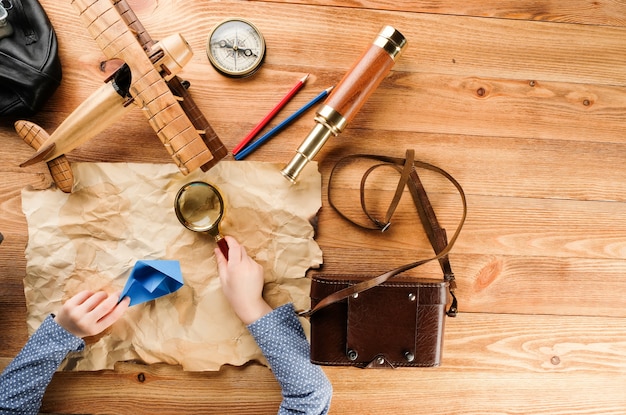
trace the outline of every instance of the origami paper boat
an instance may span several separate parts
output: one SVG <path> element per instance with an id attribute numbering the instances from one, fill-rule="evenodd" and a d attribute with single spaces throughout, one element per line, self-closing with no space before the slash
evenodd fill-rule
<path id="1" fill-rule="evenodd" d="M 126 296 L 131 298 L 130 306 L 140 304 L 166 295 L 175 292 L 184 285 L 179 261 L 175 260 L 138 260 L 135 265 L 120 296 L 120 301 Z"/>

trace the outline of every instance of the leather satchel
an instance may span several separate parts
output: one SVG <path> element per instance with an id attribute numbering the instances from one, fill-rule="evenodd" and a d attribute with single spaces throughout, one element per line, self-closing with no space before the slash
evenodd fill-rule
<path id="1" fill-rule="evenodd" d="M 0 0 L 0 12 L 6 17 L 0 25 L 0 116 L 10 116 L 23 117 L 35 114 L 51 96 L 60 84 L 62 76 L 61 64 L 58 55 L 57 39 L 52 26 L 44 10 L 36 0 Z"/>
<path id="2" fill-rule="evenodd" d="M 466 215 L 466 199 L 460 184 L 446 172 L 435 166 L 414 160 L 414 150 L 408 150 L 405 159 L 371 155 L 353 155 L 339 161 L 331 173 L 328 188 L 329 203 L 343 218 L 360 227 L 384 231 L 389 228 L 391 217 L 402 195 L 404 188 L 408 187 L 422 224 L 435 251 L 435 256 L 400 266 L 376 277 L 347 275 L 317 275 L 312 278 L 311 289 L 311 309 L 301 314 L 310 317 L 311 329 L 311 361 L 318 365 L 352 366 L 367 368 L 400 367 L 428 367 L 441 365 L 445 316 L 456 317 L 458 307 L 455 291 L 456 285 L 448 255 L 462 228 Z M 361 203 L 364 213 L 373 222 L 373 226 L 362 225 L 344 215 L 333 203 L 332 194 L 333 176 L 338 165 L 355 158 L 373 159 L 380 162 L 366 171 L 361 182 Z M 445 230 L 441 228 L 415 167 L 427 169 L 439 173 L 451 182 L 459 192 L 463 207 L 463 212 L 459 225 L 449 242 Z M 366 209 L 364 194 L 365 184 L 370 173 L 381 166 L 391 166 L 401 174 L 395 194 L 384 220 L 375 219 Z M 402 275 L 403 272 L 437 259 L 443 271 L 443 279 L 419 279 Z"/>

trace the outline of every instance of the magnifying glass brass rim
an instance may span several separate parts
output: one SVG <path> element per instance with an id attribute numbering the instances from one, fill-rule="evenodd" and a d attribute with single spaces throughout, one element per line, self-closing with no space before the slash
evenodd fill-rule
<path id="1" fill-rule="evenodd" d="M 210 184 L 202 181 L 193 181 L 180 188 L 175 198 L 174 205 L 176 215 L 180 223 L 186 228 L 195 232 L 203 232 L 211 234 L 214 238 L 223 254 L 228 260 L 228 246 L 226 241 L 221 234 L 219 229 L 219 225 L 224 216 L 225 206 L 224 200 L 219 190 L 216 186 Z M 192 187 L 201 187 L 209 189 L 217 199 L 219 206 L 219 213 L 216 218 L 209 220 L 208 226 L 200 226 L 196 225 L 186 217 L 181 208 L 184 200 L 183 197 Z"/>

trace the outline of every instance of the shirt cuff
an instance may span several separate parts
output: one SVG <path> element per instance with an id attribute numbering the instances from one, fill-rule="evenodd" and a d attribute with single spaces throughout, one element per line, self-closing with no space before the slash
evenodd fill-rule
<path id="1" fill-rule="evenodd" d="M 76 336 L 69 332 L 57 323 L 54 319 L 54 315 L 50 314 L 43 322 L 36 332 L 37 335 L 45 337 L 58 344 L 66 347 L 71 351 L 79 352 L 83 350 L 85 346 L 84 340 Z"/>
<path id="2" fill-rule="evenodd" d="M 275 327 L 280 326 L 282 321 L 288 321 L 297 320 L 295 309 L 293 303 L 287 303 L 275 309 L 248 325 L 247 327 L 253 337 L 258 338 L 267 332 L 275 329 Z"/>

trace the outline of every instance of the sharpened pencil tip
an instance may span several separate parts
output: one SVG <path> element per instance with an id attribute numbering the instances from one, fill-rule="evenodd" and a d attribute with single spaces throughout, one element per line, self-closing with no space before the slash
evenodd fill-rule
<path id="1" fill-rule="evenodd" d="M 303 83 L 307 80 L 310 75 L 311 74 L 306 74 L 302 79 L 301 77 L 301 82 L 303 82 Z"/>

